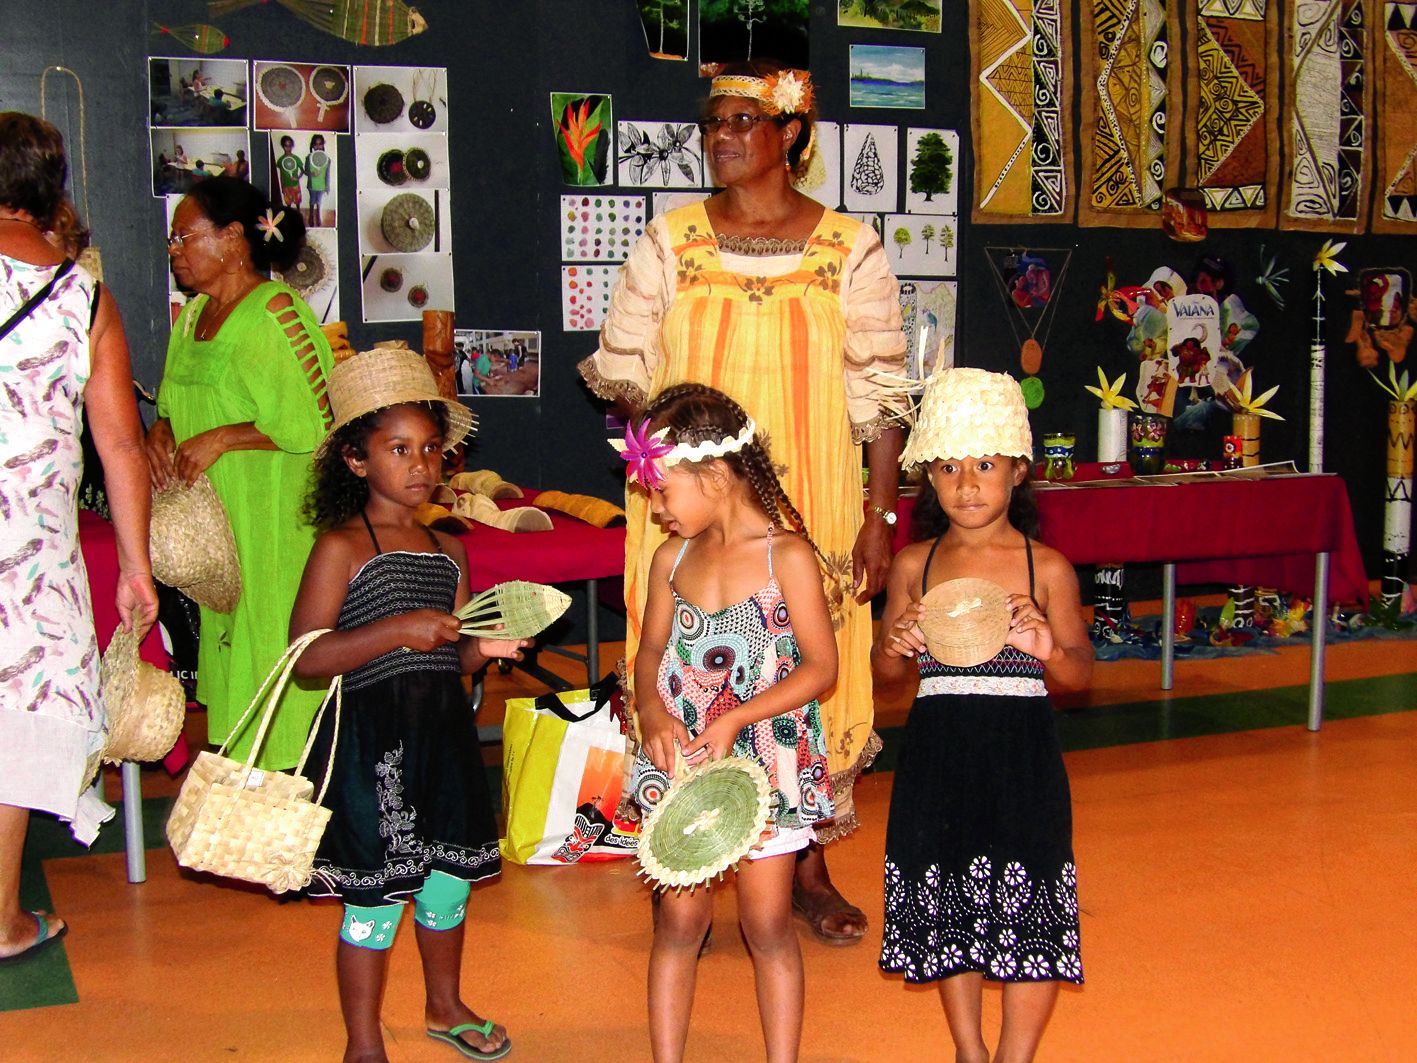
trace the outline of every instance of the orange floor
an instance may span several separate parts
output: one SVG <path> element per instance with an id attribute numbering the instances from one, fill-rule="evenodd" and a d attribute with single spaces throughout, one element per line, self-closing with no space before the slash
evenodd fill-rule
<path id="1" fill-rule="evenodd" d="M 1411 786 L 1417 711 L 1332 722 L 1318 735 L 1298 726 L 1070 753 L 1087 986 L 1064 992 L 1038 1058 L 1046 1061 L 1417 1060 L 1417 922 L 1412 918 L 1417 866 L 1417 787 Z M 331 959 L 337 908 L 276 902 L 262 892 L 179 875 L 165 851 L 152 851 L 147 884 L 128 885 L 121 854 L 49 861 L 45 868 L 54 903 L 74 928 L 65 944 L 81 1001 L 74 1005 L 0 1014 L 0 1061 L 337 1060 L 343 1043 Z M 626 863 L 558 869 L 507 868 L 500 881 L 474 891 L 464 980 L 469 1001 L 506 1024 L 516 1044 L 511 1060 L 591 1062 L 648 1059 L 642 986 L 649 940 L 648 895 Z M 857 791 L 864 827 L 830 851 L 837 882 L 871 915 L 872 931 L 863 947 L 831 950 L 802 935 L 808 970 L 808 1011 L 802 1059 L 822 1063 L 950 1059 L 951 1048 L 937 996 L 878 973 L 884 823 L 892 776 L 865 777 Z M 719 890 L 715 946 L 702 963 L 689 1060 L 761 1059 L 748 958 L 733 928 L 733 890 Z M 384 1013 L 390 1058 L 401 1062 L 460 1058 L 423 1036 L 418 962 L 410 933 L 395 946 Z M 1304 681 L 1308 653 L 1288 650 L 1277 656 L 1181 666 L 1178 695 L 1206 683 L 1228 691 Z M 1413 655 L 1410 643 L 1349 644 L 1331 649 L 1330 678 L 1391 673 L 1394 654 Z M 1098 689 L 1134 701 L 1151 695 L 1156 665 L 1100 666 Z M 986 993 L 986 1023 L 997 1025 L 999 994 Z"/>

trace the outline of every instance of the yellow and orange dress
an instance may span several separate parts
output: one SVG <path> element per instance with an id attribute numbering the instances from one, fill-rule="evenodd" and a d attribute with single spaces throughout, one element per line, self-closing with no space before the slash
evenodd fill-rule
<path id="1" fill-rule="evenodd" d="M 737 400 L 767 434 L 783 485 L 825 558 L 824 579 L 838 641 L 838 683 L 820 702 L 838 815 L 829 837 L 849 832 L 856 824 L 850 793 L 856 776 L 880 750 L 874 731 L 870 666 L 871 616 L 852 596 L 852 549 L 863 519 L 861 444 L 887 428 L 899 402 L 877 373 L 903 374 L 905 349 L 896 282 L 876 232 L 854 219 L 826 210 L 806 243 L 718 238 L 701 203 L 654 218 L 632 252 L 614 291 L 597 352 L 578 367 L 593 391 L 605 399 L 626 399 L 636 407 L 667 386 L 689 382 L 713 386 Z M 652 520 L 646 493 L 627 486 L 626 600 L 627 610 L 626 668 L 633 677 L 650 560 L 666 533 Z"/>

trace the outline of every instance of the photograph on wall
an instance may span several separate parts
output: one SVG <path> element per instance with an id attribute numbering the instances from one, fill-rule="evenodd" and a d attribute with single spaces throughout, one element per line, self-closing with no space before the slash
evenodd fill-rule
<path id="1" fill-rule="evenodd" d="M 842 141 L 843 200 L 847 210 L 862 212 L 893 212 L 897 210 L 897 127 L 887 125 L 865 125 L 850 123 L 843 125 Z"/>
<path id="2" fill-rule="evenodd" d="M 366 322 L 421 321 L 423 310 L 455 310 L 451 254 L 374 254 L 361 257 L 362 320 Z"/>
<path id="3" fill-rule="evenodd" d="M 704 184 L 704 160 L 701 134 L 694 123 L 676 122 L 652 122 L 621 120 L 617 128 L 617 164 L 620 184 L 629 187 L 670 188 L 674 187 L 697 188 Z"/>
<path id="4" fill-rule="evenodd" d="M 350 129 L 351 73 L 349 66 L 339 65 L 285 62 L 256 61 L 254 67 L 255 100 L 252 111 L 254 128 L 258 130 L 310 129 L 331 133 L 347 133 Z"/>
<path id="5" fill-rule="evenodd" d="M 645 229 L 646 219 L 646 197 L 573 194 L 560 196 L 562 252 L 562 261 L 623 262 Z"/>
<path id="6" fill-rule="evenodd" d="M 326 142 L 334 139 L 334 134 L 307 130 L 296 130 L 282 133 L 274 130 L 269 135 L 269 185 L 271 198 L 299 211 L 309 228 L 333 228 L 337 223 L 338 192 L 336 154 Z"/>
<path id="7" fill-rule="evenodd" d="M 359 229 L 360 254 L 451 254 L 452 248 L 448 190 L 435 188 L 421 191 L 362 189 L 357 194 Z"/>
<path id="8" fill-rule="evenodd" d="M 941 29 L 941 0 L 857 0 L 838 0 L 837 24 L 843 27 L 939 33 Z"/>
<path id="9" fill-rule="evenodd" d="M 954 363 L 956 309 L 958 282 L 953 280 L 906 279 L 900 282 L 900 300 L 903 328 L 907 341 L 907 377 L 923 384 L 936 370 L 952 367 Z"/>
<path id="10" fill-rule="evenodd" d="M 852 44 L 850 48 L 850 78 L 849 91 L 850 107 L 865 108 L 924 109 L 926 105 L 925 88 L 925 48 Z"/>
<path id="11" fill-rule="evenodd" d="M 458 393 L 460 398 L 484 396 L 517 397 L 540 397 L 541 340 L 539 331 L 456 329 L 454 333 L 454 359 Z"/>
<path id="12" fill-rule="evenodd" d="M 907 213 L 954 215 L 958 213 L 958 191 L 956 178 L 959 164 L 959 136 L 957 131 L 944 129 L 925 129 L 912 127 L 906 130 L 906 187 L 905 208 Z"/>
<path id="13" fill-rule="evenodd" d="M 223 174 L 250 179 L 250 146 L 248 130 L 242 127 L 234 129 L 201 129 L 179 128 L 150 130 L 150 143 L 153 195 L 159 197 L 174 194 L 185 195 L 197 183 L 207 177 Z"/>
<path id="14" fill-rule="evenodd" d="M 295 262 L 285 271 L 273 271 L 272 276 L 296 290 L 313 311 L 320 324 L 327 324 L 341 319 L 339 302 L 338 233 L 333 228 L 307 229 L 305 246 L 301 249 Z"/>
<path id="15" fill-rule="evenodd" d="M 174 323 L 181 310 L 193 293 L 179 284 L 173 271 L 169 249 L 173 247 L 172 237 L 175 231 L 173 221 L 176 209 L 185 196 L 179 194 L 169 194 L 164 197 L 164 206 L 165 222 L 164 237 L 167 242 L 164 246 L 164 256 L 166 267 L 167 287 L 169 311 L 169 324 Z"/>
<path id="16" fill-rule="evenodd" d="M 885 217 L 883 239 L 892 271 L 898 276 L 955 276 L 957 272 L 957 218 L 953 216 L 889 214 Z"/>
<path id="17" fill-rule="evenodd" d="M 841 205 L 841 146 L 840 125 L 834 122 L 820 121 L 815 124 L 815 136 L 811 154 L 808 158 L 805 169 L 793 183 L 794 188 L 831 210 Z"/>
<path id="18" fill-rule="evenodd" d="M 148 60 L 149 86 L 149 126 L 154 127 L 185 127 L 189 128 L 244 127 L 247 122 L 249 92 L 247 63 L 243 60 L 222 60 L 203 58 L 175 58 L 155 57 Z"/>
<path id="19" fill-rule="evenodd" d="M 590 187 L 614 183 L 613 104 L 611 95 L 567 92 L 551 92 L 550 97 L 551 112 L 563 184 Z"/>
<path id="20" fill-rule="evenodd" d="M 788 67 L 803 70 L 810 69 L 808 30 L 810 18 L 809 0 L 700 0 L 698 7 L 700 76 L 713 77 L 724 65 L 770 57 Z"/>
<path id="21" fill-rule="evenodd" d="M 356 152 L 356 187 L 369 190 L 385 187 L 390 188 L 423 189 L 435 187 L 448 188 L 450 183 L 449 140 L 447 133 L 404 134 L 396 133 L 364 133 L 354 137 Z"/>
<path id="22" fill-rule="evenodd" d="M 675 209 L 704 201 L 713 193 L 702 191 L 657 191 L 652 194 L 652 214 L 656 217 Z"/>
<path id="23" fill-rule="evenodd" d="M 648 51 L 653 59 L 686 61 L 688 56 L 689 0 L 636 0 Z"/>
<path id="24" fill-rule="evenodd" d="M 597 265 L 563 265 L 561 269 L 561 284 L 563 331 L 595 331 L 599 329 L 609 308 L 610 296 L 621 269 L 621 266 Z"/>
<path id="25" fill-rule="evenodd" d="M 355 66 L 354 71 L 354 128 L 357 133 L 374 132 L 398 133 L 447 132 L 449 127 L 447 73 L 446 68 Z"/>

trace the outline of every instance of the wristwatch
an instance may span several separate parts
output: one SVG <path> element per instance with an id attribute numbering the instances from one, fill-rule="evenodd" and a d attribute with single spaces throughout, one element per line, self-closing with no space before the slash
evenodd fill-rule
<path id="1" fill-rule="evenodd" d="M 875 504 L 870 504 L 869 510 L 882 518 L 888 526 L 894 527 L 897 522 L 897 513 L 892 510 L 887 510 Z"/>

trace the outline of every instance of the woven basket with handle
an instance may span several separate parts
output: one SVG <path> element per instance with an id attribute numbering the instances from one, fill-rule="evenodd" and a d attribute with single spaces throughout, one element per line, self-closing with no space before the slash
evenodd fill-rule
<path id="1" fill-rule="evenodd" d="M 317 714 L 298 764 L 291 774 L 257 769 L 254 765 L 299 655 L 326 630 L 305 633 L 286 649 L 219 751 L 200 753 L 183 784 L 165 829 L 178 863 L 185 867 L 262 885 L 277 893 L 304 887 L 311 880 L 314 855 L 331 814 L 322 804 L 335 752 L 333 742 L 319 795 L 313 796 L 313 783 L 302 775 L 325 709 L 334 700 L 337 737 L 342 700 L 341 679 L 335 676 Z M 224 756 L 225 751 L 263 702 L 258 730 L 245 764 Z"/>

